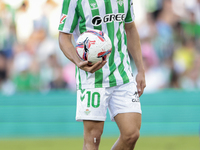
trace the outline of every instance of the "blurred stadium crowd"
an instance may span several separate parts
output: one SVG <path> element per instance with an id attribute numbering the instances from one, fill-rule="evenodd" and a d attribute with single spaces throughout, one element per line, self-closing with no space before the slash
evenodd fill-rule
<path id="1" fill-rule="evenodd" d="M 32 0 L 21 0 L 20 5 L 13 7 L 11 2 L 4 0 L 0 0 L 0 92 L 8 95 L 16 92 L 33 91 L 46 91 L 58 89 L 75 90 L 75 72 L 74 65 L 64 56 L 59 48 L 58 41 L 58 27 L 60 16 L 62 0 L 41 0 L 42 4 L 37 6 L 38 1 Z M 146 73 L 146 78 L 147 86 L 144 92 L 153 92 L 161 89 L 168 88 L 185 89 L 189 90 L 200 89 L 200 0 L 177 0 L 134 0 L 135 4 L 136 22 L 141 40 L 141 45 Z M 134 63 L 132 63 L 134 71 L 135 71 Z"/>

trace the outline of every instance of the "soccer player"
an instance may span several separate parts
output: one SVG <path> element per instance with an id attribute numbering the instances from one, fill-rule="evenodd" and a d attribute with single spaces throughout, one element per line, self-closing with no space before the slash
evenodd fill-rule
<path id="1" fill-rule="evenodd" d="M 136 142 L 139 137 L 139 133 L 141 124 L 141 107 L 139 97 L 141 96 L 146 85 L 145 81 L 145 77 L 141 51 L 139 37 L 134 21 L 133 5 L 132 0 L 64 0 L 63 3 L 62 11 L 59 28 L 59 41 L 60 47 L 64 55 L 76 65 L 77 99 L 76 121 L 83 121 L 84 129 L 84 139 L 83 150 L 98 150 L 106 116 L 107 109 L 109 109 L 111 120 L 116 122 L 120 131 L 120 136 L 112 148 L 112 150 L 133 150 Z M 71 41 L 72 33 L 76 41 L 80 34 L 87 30 L 91 30 L 93 29 L 97 29 L 102 31 L 108 35 L 112 42 L 112 51 L 108 60 L 98 62 L 92 66 L 88 65 L 88 61 L 82 61 L 78 56 L 75 48 Z M 135 63 L 138 72 L 135 78 L 133 77 L 128 52 L 129 51 Z"/>

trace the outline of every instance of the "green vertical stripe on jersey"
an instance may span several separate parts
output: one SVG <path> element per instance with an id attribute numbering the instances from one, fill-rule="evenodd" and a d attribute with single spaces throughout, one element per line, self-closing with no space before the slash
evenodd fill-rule
<path id="1" fill-rule="evenodd" d="M 99 16 L 100 15 L 97 2 L 95 1 L 97 0 L 88 0 L 89 2 L 92 15 L 92 17 L 97 16 Z M 102 26 L 100 25 L 98 26 L 94 26 L 94 29 L 101 30 L 102 30 Z"/>
<path id="2" fill-rule="evenodd" d="M 81 3 L 82 2 L 78 3 L 79 12 L 81 19 L 79 23 L 79 29 L 80 33 L 82 33 L 86 31 L 86 21 L 84 13 L 83 8 L 81 4 Z M 83 0 L 79 0 L 81 1 Z"/>
<path id="3" fill-rule="evenodd" d="M 74 29 L 75 29 L 77 24 L 78 24 L 78 17 L 79 19 L 78 12 L 78 6 L 76 6 L 75 13 L 73 19 L 74 17 L 70 31 L 70 33 L 73 33 Z"/>
<path id="4" fill-rule="evenodd" d="M 65 0 L 63 1 L 62 14 L 68 15 L 66 14 L 68 14 L 68 10 L 70 3 L 71 0 Z M 59 25 L 59 30 L 62 30 L 63 28 L 65 23 Z"/>
<path id="5" fill-rule="evenodd" d="M 82 89 L 81 78 L 80 71 L 79 67 L 78 69 L 79 81 L 79 89 Z"/>
<path id="6" fill-rule="evenodd" d="M 81 3 L 78 3 L 77 8 L 78 6 L 77 11 L 79 11 L 79 15 L 81 16 L 78 16 L 82 18 L 81 19 L 79 23 L 79 29 L 80 33 L 82 33 L 86 31 L 86 24 L 85 23 L 86 21 L 83 9 Z M 79 78 L 78 76 L 79 81 L 79 85 L 78 85 L 80 90 L 81 88 L 82 90 L 82 86 L 81 75 L 80 68 L 78 68 L 78 72 Z M 86 73 L 87 75 L 87 72 Z"/>
<path id="7" fill-rule="evenodd" d="M 125 22 L 129 22 L 133 21 L 131 15 L 132 17 L 131 12 L 131 4 L 130 6 L 131 0 L 128 0 L 128 11 L 126 17 Z"/>
<path id="8" fill-rule="evenodd" d="M 127 48 L 127 36 L 126 36 L 126 33 L 124 33 L 124 42 Z M 127 60 L 127 64 L 130 65 L 130 63 L 129 60 Z M 129 57 L 129 55 L 127 51 L 127 58 Z M 125 22 L 123 24 L 125 26 Z M 128 50 L 127 50 L 128 51 Z"/>
<path id="9" fill-rule="evenodd" d="M 123 80 L 123 83 L 125 83 L 129 82 L 129 78 L 128 78 L 127 74 L 124 69 L 125 68 L 123 62 L 123 60 L 125 56 L 122 51 L 122 40 L 123 42 L 121 31 L 120 33 L 120 27 L 118 30 L 117 32 L 118 46 L 118 51 L 121 59 L 121 63 L 118 68 L 120 74 Z M 124 3 L 123 5 L 119 5 L 118 3 L 118 12 L 120 13 L 124 13 Z M 121 25 L 123 25 L 123 22 L 120 22 L 119 24 L 119 28 L 120 26 Z"/>
<path id="10" fill-rule="evenodd" d="M 103 80 L 103 71 L 104 70 L 100 69 L 99 70 L 95 72 L 95 88 L 100 88 L 104 86 L 102 86 Z M 97 2 L 95 1 L 97 0 L 88 0 L 89 2 L 92 15 L 92 17 L 97 16 L 99 16 L 100 15 Z M 102 30 L 102 26 L 100 25 L 98 26 L 94 26 L 94 29 L 101 30 Z"/>
<path id="11" fill-rule="evenodd" d="M 115 76 L 113 75 L 115 74 L 113 74 L 116 69 L 116 66 L 114 62 L 115 49 L 114 42 L 114 31 L 115 27 L 114 26 L 114 22 L 110 22 L 106 24 L 107 26 L 108 31 L 108 35 L 112 42 L 112 51 L 109 58 L 109 62 L 110 72 L 111 74 L 109 76 L 109 80 L 110 86 L 115 86 L 117 85 Z M 110 1 L 104 1 L 105 4 L 106 14 L 110 14 L 114 13 L 112 11 L 112 6 Z"/>
<path id="12" fill-rule="evenodd" d="M 77 82 L 77 85 L 78 89 L 82 89 L 81 82 L 80 70 L 76 65 L 75 68 L 76 69 L 75 72 L 76 70 L 75 75 L 77 81 L 77 77 L 78 75 L 79 82 Z"/>
<path id="13" fill-rule="evenodd" d="M 81 34 L 86 31 L 86 19 L 84 13 L 83 8 L 81 4 L 81 2 L 77 4 L 79 5 L 77 6 L 77 8 L 78 6 L 77 11 L 79 11 L 80 16 L 78 16 L 82 18 L 81 19 L 79 23 L 79 28 L 80 34 Z M 81 75 L 80 70 L 78 67 L 79 73 L 79 89 L 82 89 Z M 86 76 L 88 76 L 88 72 L 85 71 Z M 79 0 L 81 1 L 83 0 Z"/>

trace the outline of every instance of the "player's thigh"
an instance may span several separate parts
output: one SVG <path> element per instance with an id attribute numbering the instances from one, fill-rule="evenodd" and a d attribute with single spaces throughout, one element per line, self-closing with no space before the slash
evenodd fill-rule
<path id="1" fill-rule="evenodd" d="M 103 132 L 104 125 L 104 121 L 95 121 L 89 120 L 85 120 L 83 121 L 84 127 L 84 134 L 86 135 L 97 136 L 101 136 L 101 135 Z"/>
<path id="2" fill-rule="evenodd" d="M 87 88 L 89 89 L 77 90 L 77 101 L 76 116 L 76 120 L 79 121 L 87 120 L 100 121 L 105 121 L 106 119 L 107 107 L 108 109 L 109 94 L 105 94 L 108 93 L 105 88 Z"/>
<path id="3" fill-rule="evenodd" d="M 141 125 L 141 114 L 139 113 L 129 112 L 131 113 L 121 113 L 115 116 L 114 118 L 119 128 L 121 134 L 125 134 L 126 135 L 130 134 L 139 133 L 139 132 Z"/>
<path id="4" fill-rule="evenodd" d="M 111 118 L 112 122 L 113 121 L 115 120 L 115 116 L 119 114 L 130 113 L 142 113 L 141 108 L 141 106 L 139 96 L 137 90 L 136 85 L 134 82 L 130 82 L 125 84 L 117 86 L 114 90 L 112 94 L 112 96 L 109 102 L 109 111 Z"/>

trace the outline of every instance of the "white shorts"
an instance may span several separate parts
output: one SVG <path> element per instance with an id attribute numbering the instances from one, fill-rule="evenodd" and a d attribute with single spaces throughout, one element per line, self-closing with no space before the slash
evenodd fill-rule
<path id="1" fill-rule="evenodd" d="M 114 121 L 114 118 L 117 114 L 122 113 L 134 112 L 137 113 L 142 113 L 141 108 L 141 106 L 139 98 L 137 91 L 136 85 L 133 81 L 129 83 L 117 86 L 104 88 L 98 88 L 88 89 L 78 90 L 77 93 L 77 102 L 76 115 L 76 119 L 77 121 L 88 120 L 101 121 L 105 121 L 106 117 L 107 109 L 109 109 L 110 116 L 112 121 Z"/>

